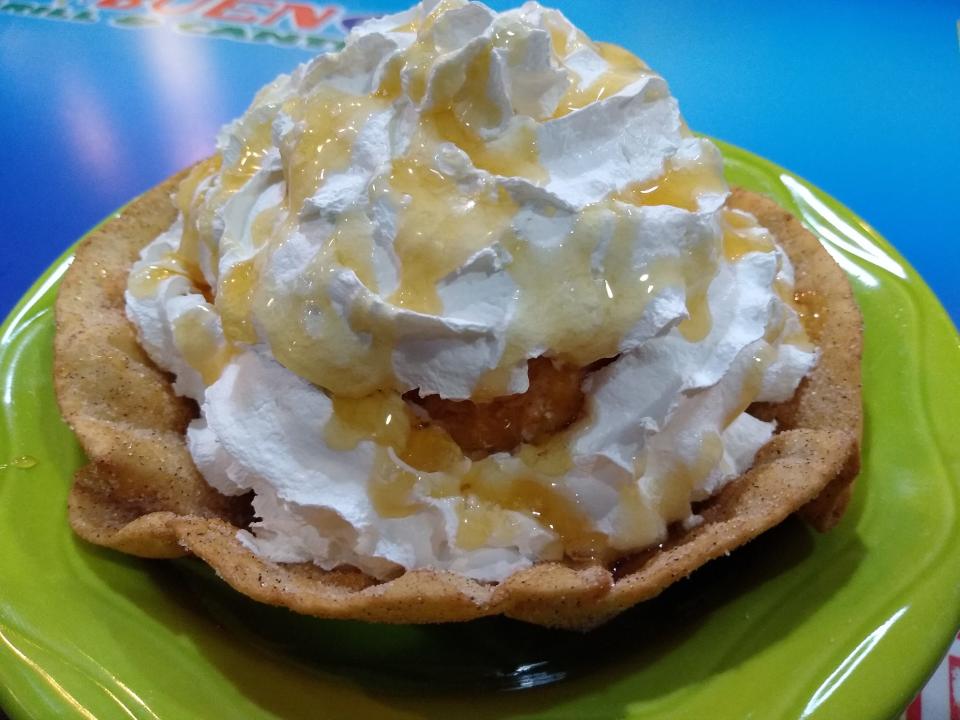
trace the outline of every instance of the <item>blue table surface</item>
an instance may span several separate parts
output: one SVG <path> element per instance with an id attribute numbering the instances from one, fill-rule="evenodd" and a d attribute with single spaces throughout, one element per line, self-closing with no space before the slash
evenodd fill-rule
<path id="1" fill-rule="evenodd" d="M 957 2 L 907 1 L 711 2 L 618 2 L 557 0 L 562 10 L 593 38 L 622 43 L 666 76 L 691 127 L 747 148 L 794 171 L 845 203 L 887 237 L 923 275 L 954 319 L 960 318 L 960 233 L 956 218 L 960 188 L 960 67 Z M 312 50 L 245 40 L 271 39 L 243 24 L 282 9 L 280 0 L 233 0 L 216 11 L 217 0 L 99 0 L 38 0 L 0 0 L 0 318 L 7 313 L 37 275 L 76 238 L 117 207 L 176 171 L 210 153 L 219 126 L 242 112 L 259 86 L 310 57 Z M 399 10 L 407 3 L 388 0 L 351 0 L 338 17 Z M 312 33 L 342 38 L 342 22 Z M 297 28 L 281 17 L 273 40 Z"/>

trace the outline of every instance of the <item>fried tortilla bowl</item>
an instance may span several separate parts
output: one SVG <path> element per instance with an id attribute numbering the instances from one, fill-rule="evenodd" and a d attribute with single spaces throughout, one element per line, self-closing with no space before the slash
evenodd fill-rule
<path id="1" fill-rule="evenodd" d="M 822 350 L 822 360 L 788 403 L 752 406 L 751 412 L 762 419 L 777 419 L 779 430 L 759 453 L 752 469 L 696 509 L 705 521 L 693 529 L 674 532 L 663 546 L 622 559 L 612 566 L 544 562 L 518 572 L 498 584 L 481 583 L 447 571 L 415 570 L 383 583 L 349 567 L 326 572 L 311 563 L 277 564 L 256 556 L 239 542 L 236 532 L 251 520 L 250 497 L 224 497 L 208 485 L 194 466 L 185 442 L 185 429 L 197 411 L 193 402 L 174 395 L 170 376 L 153 365 L 139 345 L 123 308 L 127 275 L 140 250 L 171 224 L 176 213 L 169 199 L 183 174 L 154 187 L 85 239 L 62 283 L 56 306 L 55 387 L 61 410 L 86 452 L 90 463 L 77 472 L 69 499 L 69 518 L 76 533 L 87 541 L 145 558 L 173 558 L 193 554 L 210 565 L 231 587 L 256 600 L 312 616 L 396 623 L 429 623 L 467 620 L 499 614 L 545 626 L 586 630 L 657 594 L 710 560 L 733 550 L 797 512 L 821 532 L 835 526 L 845 509 L 858 468 L 862 418 L 860 376 L 861 318 L 844 274 L 817 241 L 797 220 L 765 197 L 737 189 L 728 204 L 753 213 L 776 237 L 795 265 L 797 294 L 808 333 Z"/>

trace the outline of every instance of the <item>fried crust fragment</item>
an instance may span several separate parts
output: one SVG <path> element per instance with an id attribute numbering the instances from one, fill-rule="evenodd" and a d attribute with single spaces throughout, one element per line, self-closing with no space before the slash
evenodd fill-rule
<path id="1" fill-rule="evenodd" d="M 801 306 L 819 315 L 814 339 L 822 349 L 822 360 L 791 401 L 776 406 L 755 406 L 756 415 L 777 420 L 781 429 L 761 451 L 753 467 L 707 503 L 700 526 L 674 535 L 663 548 L 620 561 L 615 574 L 608 566 L 542 563 L 518 572 L 498 584 L 481 583 L 447 571 L 416 570 L 382 583 L 350 567 L 327 572 L 311 564 L 276 564 L 254 555 L 236 536 L 250 519 L 249 497 L 226 498 L 208 486 L 191 462 L 183 432 L 197 411 L 193 403 L 173 394 L 170 377 L 152 364 L 140 348 L 124 310 L 123 294 L 129 269 L 143 247 L 170 225 L 176 215 L 169 199 L 183 174 L 153 188 L 88 236 L 78 248 L 73 265 L 64 277 L 57 302 L 54 381 L 60 408 L 91 461 L 76 473 L 69 500 L 70 523 L 79 536 L 93 543 L 151 559 L 193 554 L 208 564 L 231 586 L 256 600 L 313 616 L 397 623 L 457 622 L 498 613 L 540 625 L 586 630 L 651 597 L 711 559 L 733 550 L 798 511 L 821 531 L 836 523 L 849 500 L 851 484 L 858 470 L 861 423 L 860 377 L 861 319 L 844 274 L 810 233 L 771 200 L 738 189 L 728 203 L 754 213 L 776 236 L 794 263 Z"/>
<path id="2" fill-rule="evenodd" d="M 503 396 L 484 402 L 446 400 L 437 395 L 431 395 L 421 398 L 415 390 L 407 394 L 415 404 L 419 405 L 429 414 L 431 421 L 446 430 L 464 453 L 473 458 L 479 458 L 497 452 L 510 452 L 522 443 L 539 444 L 576 421 L 581 412 L 585 399 L 581 386 L 587 370 L 554 361 L 547 357 L 537 357 L 528 362 L 529 389 L 523 393 Z"/>

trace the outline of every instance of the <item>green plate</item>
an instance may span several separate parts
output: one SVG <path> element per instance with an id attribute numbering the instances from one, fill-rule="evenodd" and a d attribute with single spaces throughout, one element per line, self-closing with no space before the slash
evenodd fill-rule
<path id="1" fill-rule="evenodd" d="M 953 437 L 960 414 L 960 341 L 948 318 L 922 280 L 884 240 L 848 210 L 786 171 L 741 150 L 723 144 L 731 182 L 771 195 L 803 219 L 848 273 L 865 316 L 865 464 L 849 512 L 835 532 L 820 537 L 794 519 L 590 635 L 550 631 L 496 618 L 451 626 L 385 626 L 313 619 L 258 605 L 234 593 L 196 561 L 144 561 L 88 545 L 71 535 L 64 510 L 71 477 L 84 457 L 58 413 L 51 384 L 52 307 L 59 279 L 71 261 L 69 251 L 33 286 L 0 330 L 0 377 L 4 399 L 0 443 L 0 542 L 0 703 L 13 718 L 439 718 L 893 718 L 937 664 L 960 620 L 960 446 Z M 31 468 L 11 465 L 21 455 L 37 460 Z"/>

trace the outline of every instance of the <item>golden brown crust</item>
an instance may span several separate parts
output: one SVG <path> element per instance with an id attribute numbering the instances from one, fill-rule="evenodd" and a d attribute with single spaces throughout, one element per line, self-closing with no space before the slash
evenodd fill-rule
<path id="1" fill-rule="evenodd" d="M 169 377 L 152 365 L 138 345 L 124 311 L 123 292 L 128 271 L 141 248 L 172 222 L 175 213 L 168 199 L 179 180 L 179 175 L 154 188 L 89 236 L 77 250 L 75 261 L 63 280 L 56 308 L 55 384 L 60 407 L 91 460 L 77 473 L 68 503 L 73 530 L 91 542 L 147 558 L 173 557 L 191 552 L 212 566 L 231 586 L 257 600 L 311 615 L 398 623 L 458 621 L 499 613 L 546 626 L 587 629 L 656 594 L 709 560 L 736 548 L 799 509 L 818 529 L 832 526 L 844 509 L 858 465 L 861 418 L 859 377 L 860 317 L 844 276 L 811 234 L 770 200 L 742 191 L 735 192 L 730 203 L 752 212 L 775 233 L 795 264 L 798 289 L 826 312 L 816 329 L 824 357 L 790 403 L 758 409 L 758 413 L 778 420 L 782 429 L 760 453 L 753 468 L 708 503 L 700 526 L 674 536 L 664 548 L 624 560 L 615 572 L 598 565 L 579 567 L 547 562 L 519 572 L 497 585 L 483 584 L 449 572 L 420 570 L 380 583 L 355 570 L 324 571 L 311 564 L 275 564 L 255 556 L 237 539 L 237 530 L 248 519 L 249 498 L 227 498 L 212 490 L 194 468 L 184 441 L 184 431 L 196 408 L 173 393 Z"/>
<path id="2" fill-rule="evenodd" d="M 78 535 L 92 542 L 146 557 L 173 557 L 185 554 L 173 533 L 165 530 L 160 518 L 151 518 L 151 513 L 242 519 L 246 510 L 244 501 L 224 497 L 210 487 L 195 468 L 184 443 L 185 428 L 197 411 L 193 402 L 174 395 L 169 376 L 155 367 L 140 347 L 124 312 L 124 292 L 128 271 L 143 246 L 170 225 L 176 214 L 169 197 L 181 178 L 181 173 L 145 194 L 89 235 L 78 248 L 72 265 L 61 283 L 55 310 L 56 320 L 54 384 L 61 411 L 92 462 L 77 473 L 69 501 L 71 522 Z"/>
<path id="3" fill-rule="evenodd" d="M 862 346 L 862 319 L 848 282 L 842 271 L 820 244 L 802 225 L 799 220 L 767 198 L 738 188 L 732 195 L 728 204 L 754 214 L 763 226 L 771 230 L 790 257 L 795 269 L 795 288 L 811 338 L 822 350 L 822 360 L 790 401 L 775 405 L 755 406 L 752 410 L 759 418 L 776 420 L 781 428 L 844 429 L 859 440 L 862 435 L 861 366 Z M 801 511 L 803 518 L 820 531 L 830 530 L 839 521 L 850 499 L 853 481 L 859 468 L 858 464 L 848 472 L 838 477 Z M 859 446 L 855 457 L 859 461 Z"/>

